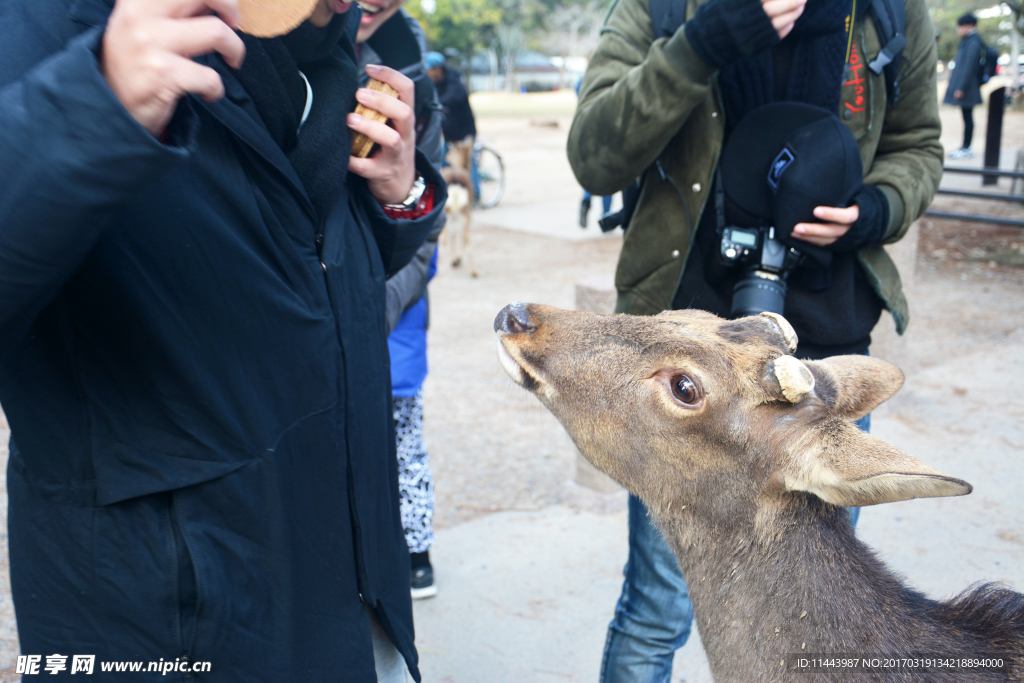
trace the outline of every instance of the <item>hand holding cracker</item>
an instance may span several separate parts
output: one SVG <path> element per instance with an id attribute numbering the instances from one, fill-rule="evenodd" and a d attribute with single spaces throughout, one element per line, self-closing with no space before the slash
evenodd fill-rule
<path id="1" fill-rule="evenodd" d="M 352 138 L 352 155 L 361 158 L 367 157 L 370 153 L 375 142 L 362 133 L 353 133 Z M 374 110 L 359 102 L 354 113 L 378 122 L 386 123 L 387 117 L 382 113 Z M 387 84 L 370 78 L 367 89 L 372 91 L 381 92 L 392 97 L 398 98 L 398 91 Z"/>
<path id="2" fill-rule="evenodd" d="M 414 85 L 410 79 L 396 70 L 376 65 L 367 65 L 366 72 L 372 78 L 397 90 L 397 98 L 369 88 L 360 88 L 356 94 L 357 102 L 385 118 L 381 121 L 362 114 L 359 109 L 348 116 L 347 122 L 353 133 L 353 142 L 361 134 L 381 147 L 368 158 L 350 156 L 349 171 L 366 178 L 371 192 L 381 203 L 400 203 L 405 200 L 415 180 L 415 144 Z"/>

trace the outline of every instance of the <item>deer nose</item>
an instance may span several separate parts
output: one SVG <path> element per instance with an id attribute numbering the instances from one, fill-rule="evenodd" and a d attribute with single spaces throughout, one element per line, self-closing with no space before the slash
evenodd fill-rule
<path id="1" fill-rule="evenodd" d="M 497 315 L 494 321 L 494 329 L 496 333 L 515 334 L 530 334 L 536 330 L 536 326 L 530 322 L 526 304 L 519 302 L 515 302 L 504 307 Z"/>

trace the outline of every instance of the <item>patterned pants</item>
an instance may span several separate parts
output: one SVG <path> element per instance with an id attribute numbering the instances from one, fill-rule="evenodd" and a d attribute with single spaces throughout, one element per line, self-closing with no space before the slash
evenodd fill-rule
<path id="1" fill-rule="evenodd" d="M 434 489 L 428 454 L 423 441 L 423 397 L 422 389 L 413 397 L 403 397 L 393 396 L 394 419 L 396 424 L 401 519 L 410 553 L 426 552 L 433 545 L 434 535 L 431 524 L 435 505 Z"/>

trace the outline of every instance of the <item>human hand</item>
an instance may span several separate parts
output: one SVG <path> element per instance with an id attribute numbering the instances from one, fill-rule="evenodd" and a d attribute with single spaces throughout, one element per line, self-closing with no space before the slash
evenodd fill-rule
<path id="1" fill-rule="evenodd" d="M 192 62 L 191 57 L 217 51 L 232 68 L 240 68 L 245 55 L 244 43 L 231 28 L 240 22 L 237 0 L 118 0 L 110 17 L 103 39 L 100 70 L 109 87 L 132 116 L 154 136 L 159 136 L 170 121 L 178 101 L 184 94 L 195 93 L 210 101 L 221 99 L 225 87 L 214 69 Z M 220 16 L 210 15 L 211 9 Z"/>
<path id="2" fill-rule="evenodd" d="M 365 70 L 370 77 L 388 84 L 398 91 L 398 98 L 364 88 L 357 90 L 356 97 L 358 102 L 387 116 L 389 124 L 374 121 L 354 113 L 348 115 L 347 123 L 353 131 L 362 133 L 381 146 L 370 158 L 350 157 L 348 169 L 352 172 L 367 179 L 370 191 L 379 202 L 387 204 L 401 203 L 408 196 L 416 177 L 415 158 L 414 84 L 411 79 L 393 69 L 377 65 L 368 65 Z"/>
<path id="3" fill-rule="evenodd" d="M 792 30 L 796 20 L 802 15 L 806 4 L 806 0 L 760 0 L 763 8 L 771 21 L 779 36 L 780 40 L 786 37 Z"/>
<path id="4" fill-rule="evenodd" d="M 822 223 L 800 223 L 793 227 L 792 236 L 820 247 L 824 247 L 832 244 L 847 233 L 860 216 L 859 206 L 855 204 L 847 208 L 823 207 L 815 207 L 814 212 L 815 217 L 826 222 Z"/>
<path id="5" fill-rule="evenodd" d="M 964 99 L 965 95 L 964 91 L 960 90 L 956 90 L 954 93 L 954 99 L 958 101 Z"/>

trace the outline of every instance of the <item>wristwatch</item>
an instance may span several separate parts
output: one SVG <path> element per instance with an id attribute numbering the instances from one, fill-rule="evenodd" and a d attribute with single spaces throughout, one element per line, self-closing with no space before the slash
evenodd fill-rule
<path id="1" fill-rule="evenodd" d="M 399 211 L 410 211 L 415 209 L 423 195 L 426 189 L 426 183 L 422 176 L 418 174 L 410 190 L 409 194 L 403 202 L 383 204 L 383 208 Z"/>

